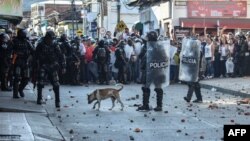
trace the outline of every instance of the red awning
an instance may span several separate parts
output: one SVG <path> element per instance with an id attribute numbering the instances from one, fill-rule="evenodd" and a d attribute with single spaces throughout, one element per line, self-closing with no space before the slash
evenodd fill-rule
<path id="1" fill-rule="evenodd" d="M 222 27 L 227 26 L 227 29 L 239 29 L 237 28 L 244 29 L 250 29 L 250 19 L 236 19 L 230 18 L 232 19 L 212 18 L 180 18 L 180 26 L 185 27 L 193 27 L 194 24 L 196 28 L 205 28 L 203 27 L 212 28 L 216 28 L 219 23 L 219 27 Z"/>

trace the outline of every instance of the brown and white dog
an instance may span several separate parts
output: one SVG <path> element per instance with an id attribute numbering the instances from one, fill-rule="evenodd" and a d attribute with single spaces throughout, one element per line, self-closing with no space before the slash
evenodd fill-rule
<path id="1" fill-rule="evenodd" d="M 120 109 L 123 110 L 124 105 L 121 100 L 120 97 L 120 96 L 119 92 L 123 89 L 123 85 L 119 84 L 117 84 L 117 86 L 121 86 L 121 88 L 119 89 L 109 88 L 101 89 L 97 89 L 90 94 L 88 96 L 88 104 L 90 104 L 94 101 L 97 100 L 93 106 L 93 108 L 94 110 L 97 103 L 98 105 L 98 110 L 100 109 L 101 101 L 102 100 L 109 98 L 111 98 L 112 102 L 112 107 L 108 110 L 112 110 L 114 108 L 115 104 L 115 100 L 120 103 L 122 108 Z"/>

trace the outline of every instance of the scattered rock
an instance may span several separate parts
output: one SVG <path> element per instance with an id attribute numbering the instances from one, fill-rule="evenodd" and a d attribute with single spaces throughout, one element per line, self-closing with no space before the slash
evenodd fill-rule
<path id="1" fill-rule="evenodd" d="M 214 103 L 215 104 L 210 104 L 208 107 L 208 108 L 213 109 L 218 109 L 218 105 Z"/>
<path id="2" fill-rule="evenodd" d="M 200 136 L 200 139 L 204 139 L 204 136 Z"/>
<path id="3" fill-rule="evenodd" d="M 135 104 L 132 106 L 137 107 L 141 106 L 141 104 Z"/>
<path id="4" fill-rule="evenodd" d="M 74 133 L 73 129 L 70 129 L 69 133 L 72 134 Z"/>
<path id="5" fill-rule="evenodd" d="M 99 115 L 100 114 L 96 114 L 97 118 Z"/>
<path id="6" fill-rule="evenodd" d="M 245 98 L 239 101 L 237 101 L 237 103 L 242 104 L 250 104 L 250 98 Z"/>
<path id="7" fill-rule="evenodd" d="M 130 140 L 134 140 L 134 137 L 133 136 L 129 136 Z"/>
<path id="8" fill-rule="evenodd" d="M 86 115 L 85 111 L 84 113 L 83 111 L 83 115 Z"/>
<path id="9" fill-rule="evenodd" d="M 136 99 L 139 99 L 139 95 L 136 95 Z"/>
<path id="10" fill-rule="evenodd" d="M 92 132 L 95 134 L 97 134 L 97 131 L 95 130 Z"/>
<path id="11" fill-rule="evenodd" d="M 70 105 L 73 106 L 74 106 L 74 104 Z"/>
<path id="12" fill-rule="evenodd" d="M 75 98 L 75 96 L 70 96 L 70 98 Z"/>
<path id="13" fill-rule="evenodd" d="M 235 122 L 232 118 L 232 120 L 229 121 L 233 123 Z"/>
<path id="14" fill-rule="evenodd" d="M 144 114 L 144 117 L 147 117 L 147 114 Z"/>
<path id="15" fill-rule="evenodd" d="M 141 129 L 139 128 L 135 128 L 134 132 L 141 132 Z"/>
<path id="16" fill-rule="evenodd" d="M 225 118 L 225 116 L 221 116 L 220 118 Z"/>
<path id="17" fill-rule="evenodd" d="M 133 97 L 132 96 L 131 100 L 135 100 L 137 98 Z"/>
<path id="18" fill-rule="evenodd" d="M 192 109 L 189 109 L 189 111 L 192 111 Z"/>
<path id="19" fill-rule="evenodd" d="M 185 136 L 188 136 L 188 133 L 185 133 Z"/>
<path id="20" fill-rule="evenodd" d="M 245 114 L 244 112 L 244 115 L 249 116 L 250 114 L 250 112 L 246 112 Z"/>
<path id="21" fill-rule="evenodd" d="M 58 116 L 58 118 L 61 118 L 61 116 Z"/>
<path id="22" fill-rule="evenodd" d="M 84 140 L 90 138 L 87 136 L 81 138 Z"/>
<path id="23" fill-rule="evenodd" d="M 59 107 L 57 110 L 57 111 L 61 111 Z"/>
<path id="24" fill-rule="evenodd" d="M 66 105 L 64 105 L 64 108 L 68 108 L 68 106 Z"/>
<path id="25" fill-rule="evenodd" d="M 60 123 L 62 123 L 62 120 L 59 120 Z"/>
<path id="26" fill-rule="evenodd" d="M 132 123 L 135 121 L 131 120 L 129 121 Z"/>
<path id="27" fill-rule="evenodd" d="M 52 89 L 49 89 L 49 91 L 52 91 Z"/>
<path id="28" fill-rule="evenodd" d="M 169 113 L 167 112 L 169 111 L 164 111 L 165 114 Z"/>
<path id="29" fill-rule="evenodd" d="M 176 108 L 178 108 L 178 106 L 173 107 Z"/>
<path id="30" fill-rule="evenodd" d="M 155 118 L 152 118 L 152 121 L 155 121 Z"/>
<path id="31" fill-rule="evenodd" d="M 78 100 L 76 100 L 76 103 L 78 103 Z"/>
<path id="32" fill-rule="evenodd" d="M 27 104 L 27 101 L 24 101 L 24 104 Z"/>
<path id="33" fill-rule="evenodd" d="M 180 129 L 175 132 L 179 133 L 181 132 L 181 131 Z"/>
<path id="34" fill-rule="evenodd" d="M 71 93 L 71 91 L 68 91 L 68 93 Z"/>
<path id="35" fill-rule="evenodd" d="M 185 119 L 182 119 L 181 122 L 185 122 Z"/>
<path id="36" fill-rule="evenodd" d="M 67 117 L 69 117 L 68 113 L 66 116 Z"/>

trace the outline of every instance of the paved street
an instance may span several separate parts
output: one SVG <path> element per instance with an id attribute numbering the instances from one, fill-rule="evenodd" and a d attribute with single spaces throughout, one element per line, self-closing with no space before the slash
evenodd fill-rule
<path id="1" fill-rule="evenodd" d="M 249 105 L 236 105 L 236 101 L 242 98 L 222 94 L 217 92 L 212 92 L 208 90 L 202 90 L 204 97 L 205 103 L 201 104 L 188 104 L 184 102 L 183 97 L 186 93 L 187 87 L 183 85 L 173 85 L 165 89 L 164 102 L 164 112 L 157 113 L 152 111 L 150 112 L 136 112 L 134 105 L 141 104 L 140 85 L 126 85 L 122 91 L 121 90 L 122 99 L 126 107 L 124 111 L 120 111 L 120 106 L 118 103 L 112 112 L 107 109 L 111 107 L 111 100 L 103 101 L 100 112 L 92 109 L 93 104 L 89 105 L 87 103 L 87 94 L 101 86 L 79 87 L 65 86 L 61 88 L 62 106 L 61 111 L 57 111 L 53 108 L 54 104 L 53 100 L 47 102 L 46 108 L 49 113 L 49 117 L 55 126 L 56 125 L 66 140 L 86 140 L 95 141 L 122 140 L 127 141 L 127 140 L 150 141 L 155 140 L 159 141 L 174 140 L 196 140 L 212 140 L 210 141 L 220 140 L 223 136 L 223 124 L 249 124 L 249 116 L 244 115 L 245 113 L 250 112 Z M 155 94 L 152 92 L 151 99 L 151 105 L 155 107 Z M 133 132 L 137 128 L 141 129 L 141 133 Z M 136 99 L 136 95 L 140 95 L 140 99 Z M 216 106 L 211 106 L 211 104 L 216 104 Z"/>
<path id="2" fill-rule="evenodd" d="M 64 139 L 68 141 L 72 140 L 77 141 L 83 140 L 94 141 L 126 141 L 130 140 L 143 141 L 150 141 L 154 140 L 161 141 L 190 141 L 205 140 L 210 141 L 220 140 L 223 136 L 223 124 L 249 124 L 250 105 L 237 105 L 236 101 L 242 98 L 216 92 L 210 90 L 202 89 L 202 93 L 204 97 L 204 104 L 187 104 L 183 99 L 187 91 L 187 86 L 178 84 L 170 86 L 164 90 L 164 112 L 136 112 L 135 104 L 141 104 L 141 96 L 140 85 L 135 84 L 125 85 L 121 92 L 122 100 L 125 105 L 124 111 L 120 111 L 120 104 L 116 102 L 116 107 L 111 111 L 107 110 L 111 107 L 111 100 L 108 99 L 102 102 L 100 111 L 92 110 L 93 104 L 87 105 L 87 94 L 96 89 L 107 86 L 90 85 L 89 87 L 83 86 L 61 86 L 61 95 L 62 107 L 59 111 L 54 108 L 54 103 L 52 87 L 48 85 L 44 90 L 44 97 L 48 98 L 46 105 L 40 107 L 45 110 L 35 109 L 39 113 L 27 111 L 25 115 L 27 122 L 27 129 L 22 129 L 25 134 L 29 134 L 31 129 L 35 140 L 62 140 Z M 155 93 L 152 92 L 150 104 L 154 107 L 156 102 Z M 26 101 L 26 105 L 38 106 L 31 100 L 25 100 L 21 99 L 17 101 Z M 140 129 L 140 132 L 135 132 L 136 127 Z M 36 99 L 33 93 L 31 98 Z M 135 97 L 139 94 L 139 100 Z M 32 92 L 31 89 L 26 92 Z M 33 140 L 31 134 L 30 140 Z M 22 141 L 26 139 L 21 137 Z M 0 113 L 2 118 L 2 113 Z"/>

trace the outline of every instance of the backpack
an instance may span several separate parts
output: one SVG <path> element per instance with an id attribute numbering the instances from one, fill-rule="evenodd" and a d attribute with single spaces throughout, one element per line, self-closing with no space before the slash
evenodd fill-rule
<path id="1" fill-rule="evenodd" d="M 105 58 L 106 56 L 106 52 L 105 48 L 98 48 L 97 54 L 98 58 Z"/>

